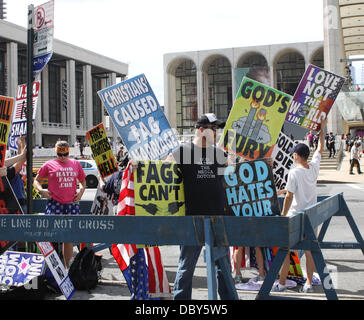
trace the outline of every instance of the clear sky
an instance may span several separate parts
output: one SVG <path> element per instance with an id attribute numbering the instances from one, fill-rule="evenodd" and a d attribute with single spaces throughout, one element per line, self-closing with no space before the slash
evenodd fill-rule
<path id="1" fill-rule="evenodd" d="M 190 51 L 272 44 L 323 40 L 323 0 L 186 0 L 182 1 L 170 0 L 55 0 L 55 38 L 129 64 L 129 78 L 144 72 L 160 104 L 164 105 L 163 55 L 170 52 Z M 7 0 L 7 21 L 27 27 L 27 9 L 29 4 L 39 6 L 48 0 Z"/>

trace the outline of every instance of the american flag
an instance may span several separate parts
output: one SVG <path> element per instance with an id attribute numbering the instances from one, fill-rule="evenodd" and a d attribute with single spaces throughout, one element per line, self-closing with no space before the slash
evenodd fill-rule
<path id="1" fill-rule="evenodd" d="M 131 299 L 148 299 L 158 297 L 169 297 L 171 293 L 166 273 L 163 266 L 160 251 L 158 247 L 137 248 L 135 244 L 112 244 L 112 253 L 118 264 L 128 285 L 131 295 Z M 134 176 L 132 170 L 131 160 L 123 174 L 122 182 L 118 206 L 118 215 L 135 215 L 134 182 Z"/>

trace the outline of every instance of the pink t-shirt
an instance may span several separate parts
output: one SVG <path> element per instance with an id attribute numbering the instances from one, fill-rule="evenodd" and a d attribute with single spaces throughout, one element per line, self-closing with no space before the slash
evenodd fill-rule
<path id="1" fill-rule="evenodd" d="M 55 200 L 60 203 L 68 203 L 72 202 L 76 194 L 78 185 L 77 180 L 81 181 L 85 179 L 85 174 L 80 164 L 77 160 L 71 159 L 64 163 L 58 160 L 59 159 L 55 159 L 47 162 L 39 169 L 38 173 L 40 177 L 44 178 L 48 177 L 48 189 L 51 193 L 51 197 Z"/>

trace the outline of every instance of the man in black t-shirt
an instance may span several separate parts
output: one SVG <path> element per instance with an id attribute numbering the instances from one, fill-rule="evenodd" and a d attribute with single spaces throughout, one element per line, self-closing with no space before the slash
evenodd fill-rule
<path id="1" fill-rule="evenodd" d="M 176 161 L 183 175 L 185 196 L 186 215 L 225 215 L 226 213 L 224 206 L 225 202 L 224 197 L 224 191 L 222 183 L 223 173 L 223 168 L 227 162 L 227 154 L 214 146 L 216 142 L 216 130 L 224 128 L 225 123 L 217 119 L 214 114 L 206 114 L 201 116 L 197 121 L 195 134 L 193 142 L 184 144 L 174 150 L 168 159 Z M 200 246 L 181 246 L 178 269 L 174 285 L 174 299 L 183 300 L 190 300 L 192 295 L 192 280 L 194 272 L 202 247 Z M 226 300 L 235 298 L 228 291 L 224 282 L 220 266 L 218 261 L 216 261 L 218 285 L 218 291 L 221 299 Z M 226 248 L 226 258 L 228 262 L 228 248 Z"/>

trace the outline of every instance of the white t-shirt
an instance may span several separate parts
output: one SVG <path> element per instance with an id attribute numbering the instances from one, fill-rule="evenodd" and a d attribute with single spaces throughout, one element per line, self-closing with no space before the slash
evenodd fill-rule
<path id="1" fill-rule="evenodd" d="M 317 196 L 316 185 L 319 172 L 320 165 L 321 155 L 317 150 L 313 156 L 311 161 L 309 164 L 309 169 L 298 167 L 292 168 L 289 172 L 288 176 L 288 180 L 286 190 L 294 194 L 293 200 L 290 208 L 286 216 L 291 216 L 304 209 L 308 207 L 317 203 Z"/>

